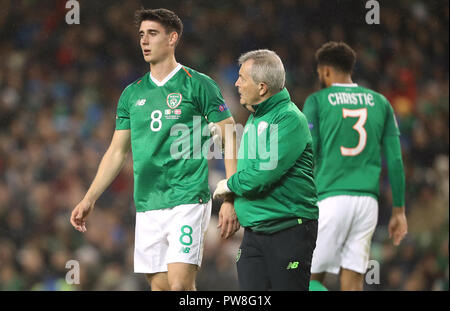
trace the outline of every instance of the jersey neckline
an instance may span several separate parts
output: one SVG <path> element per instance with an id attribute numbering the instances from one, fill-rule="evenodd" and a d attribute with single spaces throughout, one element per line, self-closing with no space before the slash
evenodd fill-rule
<path id="1" fill-rule="evenodd" d="M 345 87 L 358 87 L 358 84 L 354 83 L 333 83 L 332 86 Z"/>
<path id="2" fill-rule="evenodd" d="M 182 67 L 182 65 L 180 64 L 178 64 L 173 71 L 166 76 L 162 81 L 159 81 L 152 76 L 151 72 L 150 71 L 149 77 L 151 81 L 158 86 L 163 86 L 179 71 Z"/>

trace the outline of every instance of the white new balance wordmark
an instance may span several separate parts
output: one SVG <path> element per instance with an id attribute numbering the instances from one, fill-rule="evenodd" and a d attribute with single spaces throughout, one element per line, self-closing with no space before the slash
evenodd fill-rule
<path id="1" fill-rule="evenodd" d="M 141 106 L 145 105 L 146 101 L 146 99 L 141 99 L 137 101 L 136 102 L 136 106 Z"/>

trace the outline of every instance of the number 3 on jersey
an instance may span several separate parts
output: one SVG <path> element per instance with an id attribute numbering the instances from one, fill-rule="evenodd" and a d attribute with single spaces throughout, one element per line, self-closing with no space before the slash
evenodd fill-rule
<path id="1" fill-rule="evenodd" d="M 154 110 L 151 114 L 151 118 L 152 120 L 150 124 L 150 129 L 154 132 L 156 132 L 160 130 L 162 126 L 162 120 L 161 122 L 162 112 L 159 110 Z"/>
<path id="2" fill-rule="evenodd" d="M 344 156 L 356 156 L 362 152 L 366 145 L 367 137 L 367 133 L 364 127 L 367 119 L 367 108 L 357 109 L 343 109 L 343 118 L 351 117 L 359 119 L 352 128 L 357 131 L 359 135 L 359 140 L 357 146 L 353 148 L 347 148 L 343 146 L 340 147 L 341 153 Z"/>

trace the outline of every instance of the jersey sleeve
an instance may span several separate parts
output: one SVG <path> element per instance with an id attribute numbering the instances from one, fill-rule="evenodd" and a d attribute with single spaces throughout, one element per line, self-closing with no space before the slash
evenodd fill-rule
<path id="1" fill-rule="evenodd" d="M 313 147 L 314 157 L 317 158 L 319 151 L 320 142 L 319 129 L 319 123 L 318 102 L 314 96 L 310 95 L 306 100 L 302 111 L 306 117 L 308 121 L 308 125 L 313 141 Z"/>
<path id="2" fill-rule="evenodd" d="M 216 123 L 228 118 L 231 117 L 231 113 L 225 103 L 224 99 L 218 86 L 215 81 L 210 78 L 206 76 L 201 76 L 198 80 L 199 83 L 198 88 L 197 98 L 200 111 L 206 118 L 208 122 L 212 122 Z"/>
<path id="3" fill-rule="evenodd" d="M 400 133 L 397 121 L 392 107 L 387 99 L 383 97 L 384 100 L 386 105 L 386 116 L 383 137 L 396 136 L 400 136 Z"/>
<path id="4" fill-rule="evenodd" d="M 129 91 L 127 87 L 122 93 L 119 99 L 117 107 L 116 118 L 116 125 L 115 129 L 118 130 L 123 130 L 130 129 L 130 123 L 129 102 Z"/>
<path id="5" fill-rule="evenodd" d="M 270 146 L 277 145 L 278 155 L 275 163 L 265 163 L 269 166 L 263 168 L 260 161 L 254 160 L 251 166 L 245 169 L 239 171 L 229 178 L 227 184 L 230 190 L 239 196 L 250 197 L 263 193 L 282 178 L 290 168 L 292 168 L 305 149 L 307 144 L 307 138 L 309 135 L 306 123 L 306 119 L 302 119 L 293 114 L 289 114 L 281 119 L 277 125 L 277 135 L 270 135 Z"/>
<path id="6" fill-rule="evenodd" d="M 404 168 L 402 158 L 401 147 L 399 137 L 391 136 L 387 136 L 383 141 L 383 153 L 386 158 L 386 160 L 388 171 L 388 177 L 391 187 L 394 207 L 405 207 L 405 179 Z"/>
<path id="7" fill-rule="evenodd" d="M 382 141 L 382 148 L 384 156 L 385 156 L 388 170 L 388 176 L 392 191 L 393 201 L 394 207 L 405 207 L 405 178 L 400 141 L 400 133 L 393 109 L 389 102 L 384 98 L 387 107 L 386 114 L 386 118 Z"/>

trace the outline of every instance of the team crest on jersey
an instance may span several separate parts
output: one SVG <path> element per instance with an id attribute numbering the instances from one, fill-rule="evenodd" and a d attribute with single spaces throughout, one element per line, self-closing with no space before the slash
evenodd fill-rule
<path id="1" fill-rule="evenodd" d="M 182 100 L 182 95 L 179 93 L 172 93 L 167 96 L 167 106 L 168 104 L 169 108 L 174 109 L 179 106 Z"/>

